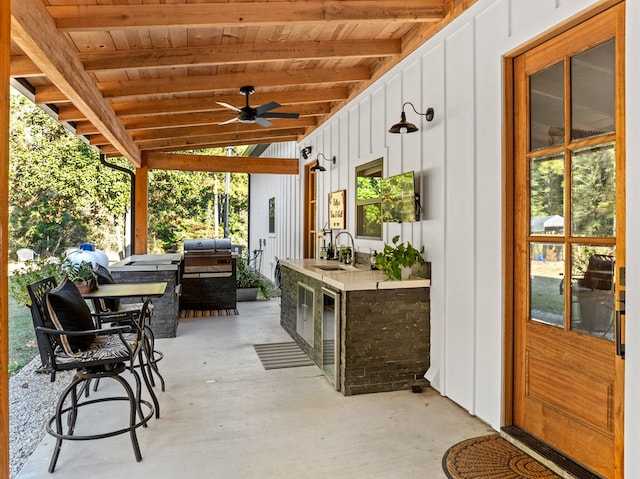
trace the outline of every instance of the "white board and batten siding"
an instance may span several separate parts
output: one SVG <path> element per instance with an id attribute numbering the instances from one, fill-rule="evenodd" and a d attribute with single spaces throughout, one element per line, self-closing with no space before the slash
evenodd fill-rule
<path id="1" fill-rule="evenodd" d="M 425 244 L 427 260 L 432 263 L 431 310 L 431 368 L 429 374 L 433 387 L 498 430 L 501 426 L 503 386 L 503 305 L 502 248 L 503 228 L 502 191 L 503 159 L 503 56 L 598 2 L 591 0 L 481 0 L 299 144 L 275 145 L 264 156 L 298 155 L 303 146 L 313 146 L 312 159 L 318 152 L 337 157 L 336 165 L 323 162 L 328 171 L 318 174 L 318 229 L 327 221 L 327 193 L 341 189 L 347 189 L 347 229 L 354 234 L 354 171 L 357 166 L 383 155 L 385 177 L 414 169 L 424 211 L 420 222 L 384 225 L 383 236 L 387 242 L 396 234 L 416 245 Z M 253 208 L 267 205 L 269 196 L 285 195 L 291 210 L 276 207 L 276 255 L 283 257 L 301 256 L 303 186 L 298 179 L 254 175 L 251 182 L 252 242 L 267 234 L 259 231 L 266 226 Z M 640 176 L 640 135 L 635 134 L 640 125 L 640 2 L 627 0 L 627 183 L 632 186 Z M 640 417 L 634 398 L 640 397 L 640 382 L 634 379 L 640 369 L 640 322 L 627 321 L 626 450 L 640 449 Z M 627 188 L 627 265 L 640 264 L 640 188 Z M 436 116 L 430 124 L 407 107 L 407 119 L 421 129 L 411 135 L 390 135 L 386 130 L 399 120 L 401 104 L 409 100 L 422 112 L 433 106 Z M 627 318 L 640 317 L 640 293 L 640 268 L 629 268 L 627 274 Z M 365 252 L 383 247 L 382 242 L 356 238 L 356 249 Z M 626 454 L 626 471 L 640 471 L 640 456 Z"/>

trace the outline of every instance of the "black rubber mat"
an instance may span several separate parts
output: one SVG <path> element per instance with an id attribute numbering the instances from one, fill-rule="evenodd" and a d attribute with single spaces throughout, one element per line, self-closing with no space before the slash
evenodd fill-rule
<path id="1" fill-rule="evenodd" d="M 288 368 L 296 367 L 311 366 L 315 365 L 312 359 L 294 342 L 283 342 L 281 343 L 276 343 L 260 344 L 254 345 L 257 354 L 262 363 L 265 370 Z"/>
<path id="2" fill-rule="evenodd" d="M 182 319 L 223 316 L 233 316 L 238 315 L 237 309 L 219 309 L 215 310 L 180 310 L 179 318 Z"/>

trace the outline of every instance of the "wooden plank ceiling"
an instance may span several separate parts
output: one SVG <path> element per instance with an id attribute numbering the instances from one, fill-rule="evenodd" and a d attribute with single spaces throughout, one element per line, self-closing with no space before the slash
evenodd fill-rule
<path id="1" fill-rule="evenodd" d="M 294 0 L 283 1 L 217 0 L 12 0 L 11 82 L 107 156 L 125 156 L 134 166 L 141 166 L 148 158 L 160 158 L 162 153 L 214 147 L 261 144 L 284 141 L 300 141 L 393 66 L 476 1 L 472 0 Z M 246 99 L 239 88 L 251 85 L 256 91 L 247 97 L 252 108 L 274 101 L 281 105 L 270 113 L 299 113 L 299 118 L 270 118 L 268 127 L 255 122 L 228 121 L 237 118 L 238 113 L 217 103 L 222 102 L 242 109 Z"/>

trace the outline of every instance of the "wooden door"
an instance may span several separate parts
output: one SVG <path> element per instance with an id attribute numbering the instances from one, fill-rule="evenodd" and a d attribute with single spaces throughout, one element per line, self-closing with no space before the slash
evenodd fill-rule
<path id="1" fill-rule="evenodd" d="M 623 359 L 616 354 L 616 308 L 621 290 L 619 272 L 624 265 L 625 212 L 624 203 L 624 4 L 619 4 L 515 58 L 513 74 L 514 80 L 514 355 L 513 416 L 514 424 L 589 469 L 606 478 L 622 478 Z"/>

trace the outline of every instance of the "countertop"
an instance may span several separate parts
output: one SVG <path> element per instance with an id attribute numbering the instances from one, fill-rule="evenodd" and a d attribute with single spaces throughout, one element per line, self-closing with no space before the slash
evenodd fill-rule
<path id="1" fill-rule="evenodd" d="M 334 260 L 308 259 L 280 260 L 281 264 L 299 272 L 314 278 L 343 291 L 416 288 L 430 287 L 430 279 L 411 277 L 407 280 L 390 280 L 381 271 L 375 270 L 359 265 L 354 268 L 347 265 L 342 265 Z M 328 268 L 346 267 L 349 269 L 336 269 L 326 270 L 321 268 Z"/>
<path id="2" fill-rule="evenodd" d="M 182 258 L 182 254 L 176 253 L 172 254 L 155 254 L 133 255 L 109 266 L 111 271 L 151 271 L 174 270 L 178 268 Z"/>

